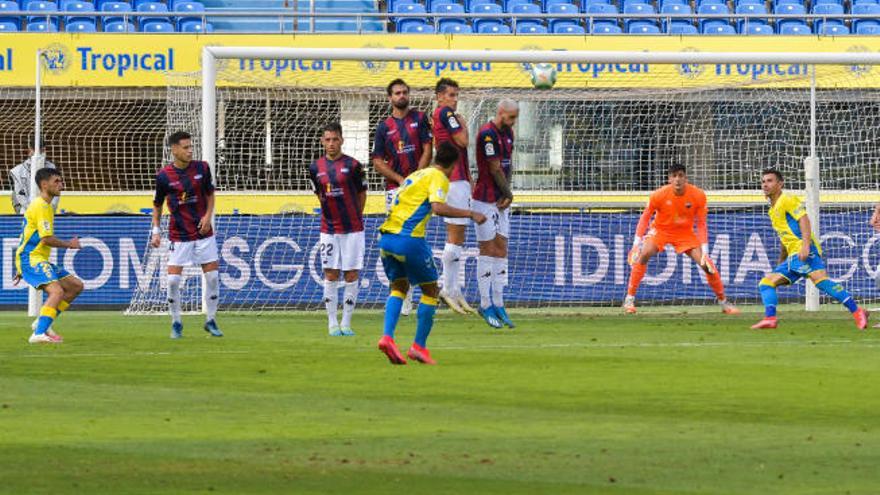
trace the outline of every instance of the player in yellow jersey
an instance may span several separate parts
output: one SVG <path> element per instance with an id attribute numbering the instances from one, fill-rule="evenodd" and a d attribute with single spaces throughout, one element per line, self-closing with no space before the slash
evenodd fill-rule
<path id="1" fill-rule="evenodd" d="M 404 180 L 393 200 L 387 219 L 379 228 L 381 235 L 379 243 L 381 260 L 391 286 L 391 292 L 385 306 L 384 334 L 377 345 L 393 364 L 407 364 L 394 341 L 394 334 L 403 302 L 410 284 L 420 285 L 422 293 L 417 313 L 417 327 L 415 340 L 406 355 L 411 359 L 426 364 L 436 364 L 426 347 L 426 341 L 431 331 L 439 295 L 438 274 L 431 249 L 425 239 L 426 227 L 432 213 L 446 217 L 471 219 L 478 224 L 485 222 L 487 217 L 477 212 L 453 207 L 446 204 L 449 187 L 449 178 L 459 157 L 459 151 L 449 142 L 438 145 L 434 165 L 414 172 Z"/>
<path id="2" fill-rule="evenodd" d="M 783 191 L 784 182 L 782 174 L 777 169 L 765 169 L 762 173 L 762 189 L 771 204 L 768 213 L 773 227 L 779 236 L 781 244 L 780 264 L 760 281 L 759 288 L 765 308 L 765 318 L 750 328 L 756 329 L 777 328 L 776 312 L 777 300 L 776 286 L 793 284 L 803 277 L 809 277 L 818 288 L 838 301 L 852 313 L 858 328 L 863 329 L 867 328 L 868 318 L 867 313 L 863 308 L 859 308 L 854 299 L 841 285 L 831 280 L 827 274 L 822 257 L 821 247 L 817 239 L 812 238 L 810 220 L 800 199 Z"/>
<path id="3" fill-rule="evenodd" d="M 60 343 L 63 339 L 51 330 L 51 325 L 61 312 L 66 310 L 83 289 L 83 284 L 79 279 L 62 268 L 50 263 L 49 259 L 52 248 L 80 249 L 80 243 L 76 236 L 69 241 L 64 241 L 54 236 L 54 212 L 51 201 L 62 193 L 63 183 L 61 175 L 56 169 L 44 168 L 37 171 L 35 180 L 41 192 L 28 206 L 24 216 L 23 229 L 15 255 L 16 281 L 22 279 L 37 290 L 43 290 L 47 296 L 32 334 L 29 339 L 29 343 Z"/>

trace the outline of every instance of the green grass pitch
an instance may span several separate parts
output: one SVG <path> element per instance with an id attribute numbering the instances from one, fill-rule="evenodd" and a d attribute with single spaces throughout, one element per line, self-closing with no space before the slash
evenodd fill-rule
<path id="1" fill-rule="evenodd" d="M 429 345 L 439 366 L 391 366 L 375 347 L 382 326 L 379 312 L 356 314 L 357 338 L 329 338 L 322 312 L 260 316 L 220 315 L 226 338 L 210 339 L 201 329 L 199 317 L 186 317 L 185 339 L 170 341 L 167 317 L 126 317 L 115 313 L 69 312 L 56 325 L 67 341 L 62 346 L 27 346 L 30 320 L 17 312 L 0 315 L 0 494 L 283 493 L 565 494 L 880 494 L 880 330 L 856 331 L 850 317 L 837 306 L 816 315 L 784 307 L 778 331 L 749 331 L 748 326 L 760 317 L 756 310 L 735 318 L 707 312 L 674 314 L 650 311 L 633 317 L 601 312 L 577 316 L 513 312 L 519 326 L 515 331 L 492 331 L 479 320 L 440 313 Z M 402 319 L 398 344 L 409 344 L 416 320 Z"/>

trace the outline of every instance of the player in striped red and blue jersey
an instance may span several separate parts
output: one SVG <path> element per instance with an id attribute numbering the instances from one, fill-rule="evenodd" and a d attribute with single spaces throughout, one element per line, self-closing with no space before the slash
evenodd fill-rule
<path id="1" fill-rule="evenodd" d="M 409 86 L 401 79 L 395 79 L 388 84 L 386 91 L 392 108 L 391 115 L 377 125 L 371 158 L 374 169 L 386 179 L 386 211 L 390 210 L 391 203 L 400 185 L 409 174 L 430 165 L 433 154 L 433 136 L 431 130 L 431 122 L 426 114 L 409 106 Z M 403 315 L 408 315 L 411 310 L 412 288 L 410 288 L 401 310 Z"/>
<path id="2" fill-rule="evenodd" d="M 342 153 L 343 136 L 340 124 L 333 122 L 324 127 L 321 141 L 326 154 L 313 162 L 309 168 L 310 178 L 321 205 L 321 229 L 319 249 L 324 273 L 324 301 L 328 316 L 328 331 L 331 336 L 350 336 L 355 334 L 350 323 L 357 300 L 359 285 L 359 272 L 363 267 L 365 244 L 363 215 L 367 194 L 367 184 L 362 165 L 355 159 Z M 337 321 L 339 273 L 344 279 L 342 322 Z"/>
<path id="3" fill-rule="evenodd" d="M 151 246 L 158 248 L 161 243 L 160 219 L 165 202 L 169 211 L 169 240 L 167 270 L 168 301 L 172 320 L 171 339 L 182 338 L 182 329 L 180 291 L 183 267 L 194 264 L 201 266 L 206 281 L 206 322 L 203 329 L 216 338 L 224 336 L 214 320 L 219 302 L 219 257 L 212 224 L 215 198 L 211 169 L 206 162 L 193 160 L 193 149 L 192 138 L 189 133 L 181 131 L 169 135 L 168 142 L 174 161 L 157 171 L 152 221 Z"/>

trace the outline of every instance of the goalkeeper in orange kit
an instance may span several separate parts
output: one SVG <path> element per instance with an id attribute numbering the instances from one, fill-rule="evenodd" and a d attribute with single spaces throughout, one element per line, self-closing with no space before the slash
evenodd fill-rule
<path id="1" fill-rule="evenodd" d="M 699 188 L 688 183 L 686 168 L 680 164 L 673 164 L 668 171 L 669 184 L 658 189 L 651 194 L 648 204 L 642 214 L 635 234 L 633 246 L 629 256 L 629 262 L 632 267 L 623 309 L 628 313 L 636 313 L 635 298 L 639 286 L 647 270 L 647 263 L 653 256 L 664 251 L 667 245 L 672 245 L 677 254 L 685 253 L 695 261 L 705 273 L 708 284 L 715 294 L 724 314 L 738 314 L 739 310 L 725 298 L 722 280 L 708 254 L 707 210 L 705 193 Z"/>

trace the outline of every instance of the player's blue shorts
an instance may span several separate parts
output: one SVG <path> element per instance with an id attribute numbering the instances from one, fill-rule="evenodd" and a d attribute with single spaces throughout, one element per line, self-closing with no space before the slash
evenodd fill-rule
<path id="1" fill-rule="evenodd" d="M 775 268 L 773 272 L 781 275 L 787 279 L 793 284 L 801 278 L 807 276 L 812 272 L 826 269 L 824 262 L 815 248 L 811 248 L 810 255 L 806 261 L 801 261 L 797 254 L 793 254 Z"/>
<path id="2" fill-rule="evenodd" d="M 418 285 L 437 282 L 439 278 L 432 251 L 424 238 L 413 237 L 395 234 L 382 233 L 379 241 L 380 255 L 386 276 L 391 281 L 406 277 L 411 284 Z"/>
<path id="3" fill-rule="evenodd" d="M 30 266 L 30 264 L 22 263 L 22 279 L 31 286 L 38 289 L 52 282 L 57 281 L 72 275 L 65 269 L 48 262 L 39 262 L 34 266 Z"/>

